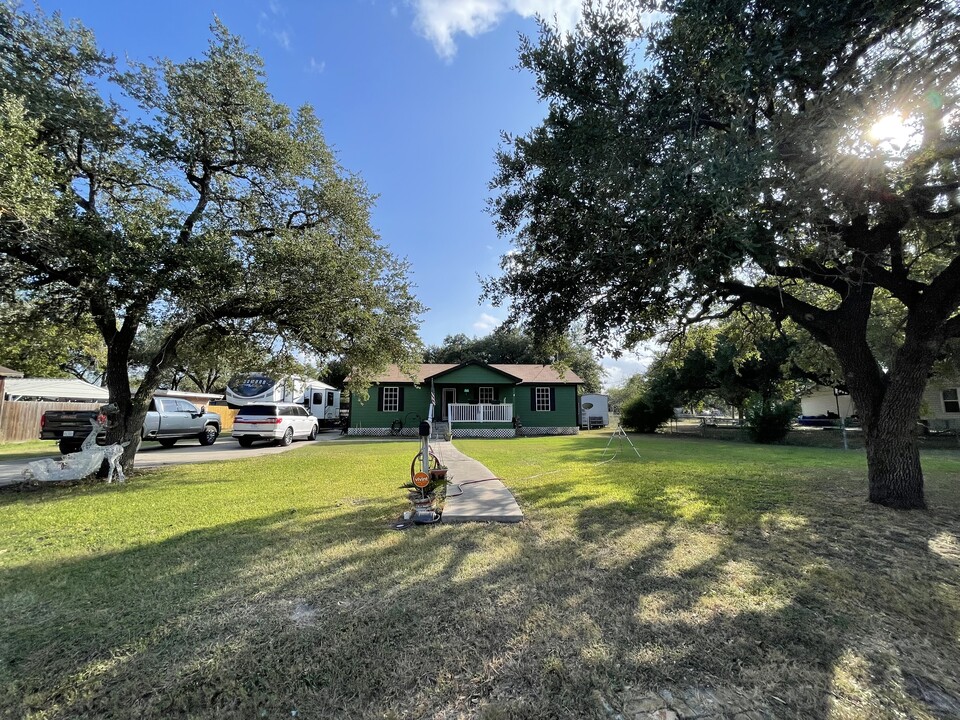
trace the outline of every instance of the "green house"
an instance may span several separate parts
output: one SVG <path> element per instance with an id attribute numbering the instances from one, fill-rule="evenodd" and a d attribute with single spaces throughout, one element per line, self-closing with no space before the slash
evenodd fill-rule
<path id="1" fill-rule="evenodd" d="M 412 378 L 394 365 L 376 379 L 365 402 L 361 402 L 355 392 L 351 397 L 350 435 L 417 435 L 420 422 L 427 419 L 433 402 L 435 432 L 450 431 L 454 437 L 504 438 L 518 435 L 563 435 L 579 433 L 578 402 L 578 387 L 583 381 L 571 371 L 560 373 L 551 365 L 513 364 L 486 364 L 472 361 L 460 364 L 423 364 Z"/>

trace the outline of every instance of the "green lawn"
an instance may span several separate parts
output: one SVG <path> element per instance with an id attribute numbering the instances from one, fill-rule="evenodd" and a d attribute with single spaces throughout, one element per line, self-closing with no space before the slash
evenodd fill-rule
<path id="1" fill-rule="evenodd" d="M 87 486 L 0 495 L 0 716 L 36 718 L 112 717 L 361 718 L 640 718 L 667 704 L 679 714 L 752 711 L 776 717 L 835 718 L 954 717 L 960 707 L 960 454 L 925 455 L 930 512 L 899 513 L 866 505 L 862 454 L 654 437 L 635 438 L 642 460 L 625 447 L 612 462 L 598 464 L 608 435 L 593 433 L 571 438 L 459 441 L 457 446 L 507 480 L 528 517 L 522 525 L 435 526 L 396 532 L 390 523 L 404 507 L 400 490 L 415 444 L 330 443 L 251 460 L 173 468 L 136 477 L 125 486 Z"/>
<path id="2" fill-rule="evenodd" d="M 24 459 L 32 459 L 38 457 L 55 456 L 60 454 L 57 443 L 49 440 L 29 440 L 29 441 L 5 443 L 0 443 L 0 461 Z"/>

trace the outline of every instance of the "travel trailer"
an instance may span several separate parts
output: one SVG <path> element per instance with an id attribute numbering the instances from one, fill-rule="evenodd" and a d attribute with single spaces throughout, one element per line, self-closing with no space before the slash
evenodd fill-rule
<path id="1" fill-rule="evenodd" d="M 598 394 L 588 393 L 579 397 L 580 411 L 580 427 L 584 429 L 591 429 L 601 427 L 607 427 L 609 423 L 609 409 L 608 396 L 603 394 Z"/>
<path id="2" fill-rule="evenodd" d="M 340 409 L 341 391 L 317 380 L 310 381 L 298 376 L 290 376 L 283 378 L 273 378 L 263 373 L 253 372 L 234 376 L 228 383 L 225 398 L 230 408 L 238 408 L 257 403 L 296 403 L 305 407 L 310 414 L 319 419 L 321 426 L 332 427 L 340 423 Z"/>

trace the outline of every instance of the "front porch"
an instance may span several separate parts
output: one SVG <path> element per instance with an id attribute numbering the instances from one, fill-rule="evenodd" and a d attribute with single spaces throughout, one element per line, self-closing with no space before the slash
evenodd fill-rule
<path id="1" fill-rule="evenodd" d="M 505 423 L 512 426 L 513 420 L 513 405 L 508 403 L 493 404 L 485 403 L 470 404 L 466 403 L 450 403 L 446 406 L 445 419 L 452 426 L 456 423 Z"/>
<path id="2" fill-rule="evenodd" d="M 455 438 L 509 438 L 517 436 L 514 424 L 513 405 L 508 403 L 449 403 L 445 408 L 446 420 L 451 436 Z"/>

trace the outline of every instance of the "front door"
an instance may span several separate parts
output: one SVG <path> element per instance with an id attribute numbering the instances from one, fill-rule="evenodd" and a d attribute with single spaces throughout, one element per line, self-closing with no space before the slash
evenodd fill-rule
<path id="1" fill-rule="evenodd" d="M 456 388 L 445 388 L 442 390 L 441 413 L 441 421 L 448 421 L 448 404 L 456 402 Z"/>

